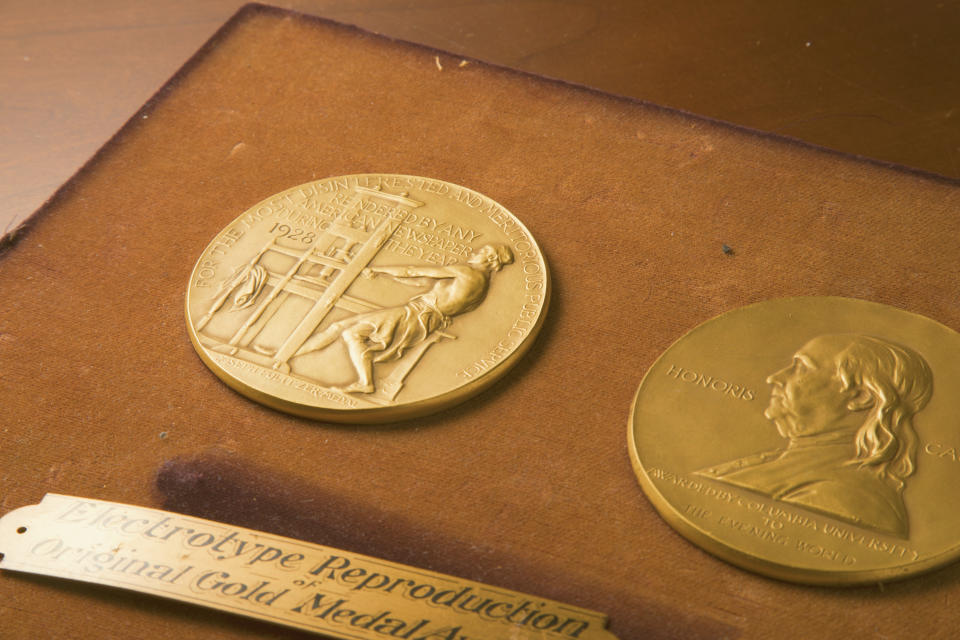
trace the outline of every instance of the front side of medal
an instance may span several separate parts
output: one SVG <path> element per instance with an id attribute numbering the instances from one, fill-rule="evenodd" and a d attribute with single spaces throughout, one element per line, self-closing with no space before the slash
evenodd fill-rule
<path id="1" fill-rule="evenodd" d="M 443 181 L 404 175 L 366 174 L 325 179 L 294 187 L 256 204 L 224 228 L 202 253 L 190 277 L 186 299 L 188 334 L 201 358 L 220 379 L 251 399 L 290 413 L 330 421 L 365 423 L 404 419 L 437 411 L 466 399 L 503 375 L 529 348 L 541 326 L 549 299 L 550 283 L 542 253 L 527 229 L 506 209 L 478 192 Z"/>
<path id="2" fill-rule="evenodd" d="M 671 346 L 648 371 L 636 394 L 628 428 L 631 458 L 641 486 L 660 514 L 687 539 L 729 562 L 772 577 L 811 584 L 851 584 L 896 579 L 934 568 L 960 557 L 960 422 L 960 334 L 928 318 L 876 303 L 841 297 L 777 299 L 734 310 L 700 325 Z"/>

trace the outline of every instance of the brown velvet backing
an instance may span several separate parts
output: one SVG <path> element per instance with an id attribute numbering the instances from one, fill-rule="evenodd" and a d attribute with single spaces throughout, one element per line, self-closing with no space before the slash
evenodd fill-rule
<path id="1" fill-rule="evenodd" d="M 3 513 L 55 492 L 175 509 L 445 571 L 607 612 L 620 638 L 921 636 L 946 637 L 959 626 L 960 564 L 883 588 L 807 588 L 759 577 L 712 558 L 674 533 L 642 495 L 627 457 L 626 424 L 632 396 L 645 370 L 670 343 L 702 321 L 737 306 L 783 295 L 842 295 L 892 304 L 960 329 L 956 290 L 960 260 L 960 191 L 957 184 L 832 153 L 645 104 L 454 57 L 304 16 L 256 6 L 243 10 L 64 187 L 0 259 L 0 402 L 3 408 L 0 483 Z M 396 425 L 347 427 L 294 418 L 259 406 L 231 391 L 202 364 L 187 339 L 182 308 L 188 274 L 203 248 L 226 223 L 269 194 L 318 178 L 366 171 L 432 176 L 476 189 L 505 205 L 528 226 L 547 254 L 555 287 L 547 324 L 532 351 L 506 379 L 470 402 L 435 416 Z M 4 572 L 0 577 L 2 637 L 201 638 L 305 637 L 299 633 L 145 596 Z"/>

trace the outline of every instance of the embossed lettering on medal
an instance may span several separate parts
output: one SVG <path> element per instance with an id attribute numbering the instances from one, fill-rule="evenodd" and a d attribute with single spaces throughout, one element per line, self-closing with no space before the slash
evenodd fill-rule
<path id="1" fill-rule="evenodd" d="M 248 397 L 288 412 L 334 421 L 367 422 L 400 419 L 435 411 L 465 399 L 503 375 L 529 347 L 541 325 L 549 298 L 549 280 L 542 254 L 527 229 L 503 207 L 476 192 L 446 182 L 409 176 L 373 174 L 326 179 L 292 188 L 255 205 L 223 230 L 202 254 L 191 275 L 186 304 L 189 335 L 204 362 L 225 382 Z"/>
<path id="2" fill-rule="evenodd" d="M 661 514 L 684 536 L 730 562 L 779 578 L 822 584 L 868 582 L 901 577 L 933 568 L 960 555 L 960 517 L 951 487 L 960 481 L 960 470 L 935 455 L 960 432 L 953 417 L 960 408 L 960 335 L 933 320 L 883 305 L 845 298 L 799 298 L 770 301 L 735 310 L 701 325 L 672 345 L 649 370 L 637 392 L 629 428 L 631 456 L 642 487 Z"/>

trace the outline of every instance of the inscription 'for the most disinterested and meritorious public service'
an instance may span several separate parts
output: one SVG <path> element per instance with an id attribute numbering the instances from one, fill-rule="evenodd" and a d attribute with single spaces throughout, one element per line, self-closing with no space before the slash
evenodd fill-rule
<path id="1" fill-rule="evenodd" d="M 527 229 L 503 206 L 469 189 L 438 180 L 402 175 L 366 174 L 320 180 L 289 189 L 253 206 L 219 233 L 202 254 L 191 275 L 186 302 L 187 330 L 202 360 L 225 382 L 249 397 L 279 409 L 311 417 L 346 422 L 391 421 L 435 411 L 465 399 L 498 379 L 530 346 L 542 323 L 551 290 L 544 257 Z"/>
<path id="2" fill-rule="evenodd" d="M 694 329 L 670 347 L 648 372 L 638 390 L 629 427 L 631 456 L 643 489 L 664 517 L 689 539 L 731 562 L 780 578 L 822 584 L 870 582 L 901 577 L 929 569 L 960 556 L 960 504 L 952 488 L 960 481 L 960 465 L 944 464 L 937 454 L 950 449 L 942 443 L 959 440 L 956 416 L 960 410 L 960 335 L 932 320 L 883 305 L 845 298 L 801 298 L 769 301 L 727 313 Z"/>

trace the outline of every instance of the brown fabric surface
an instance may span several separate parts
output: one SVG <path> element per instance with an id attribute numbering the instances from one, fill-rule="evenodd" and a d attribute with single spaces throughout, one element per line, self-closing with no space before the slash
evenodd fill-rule
<path id="1" fill-rule="evenodd" d="M 0 312 L 0 401 L 3 413 L 0 471 L 3 513 L 57 492 L 180 510 L 421 565 L 607 612 L 620 638 L 797 637 L 864 635 L 950 637 L 960 618 L 949 602 L 960 596 L 960 564 L 883 588 L 811 589 L 759 577 L 714 559 L 679 537 L 659 518 L 638 487 L 626 453 L 626 421 L 633 392 L 647 368 L 676 337 L 718 313 L 766 298 L 793 295 L 843 295 L 888 303 L 960 328 L 957 298 L 960 191 L 955 183 L 889 168 L 648 105 L 461 59 L 295 14 L 255 7 L 242 12 L 63 189 L 0 259 L 4 304 Z M 432 176 L 476 189 L 505 205 L 528 226 L 546 253 L 554 281 L 554 300 L 541 338 L 517 369 L 485 394 L 436 416 L 395 425 L 349 428 L 290 417 L 249 402 L 218 381 L 193 352 L 183 323 L 183 296 L 191 266 L 214 234 L 253 203 L 284 189 L 314 179 L 366 171 Z M 7 572 L 0 575 L 0 618 L 4 637 L 191 638 L 299 637 L 304 635 L 176 603 Z"/>

